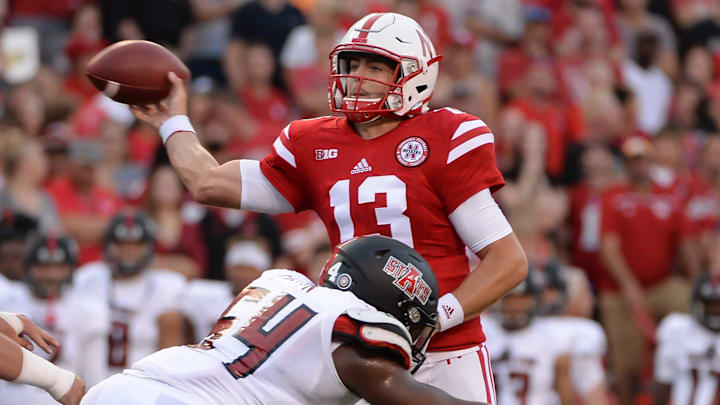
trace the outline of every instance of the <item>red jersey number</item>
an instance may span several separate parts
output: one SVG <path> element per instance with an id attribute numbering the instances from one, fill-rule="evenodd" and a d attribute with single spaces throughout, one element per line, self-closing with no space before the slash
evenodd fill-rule
<path id="1" fill-rule="evenodd" d="M 407 202 L 406 185 L 401 179 L 394 175 L 385 175 L 381 176 L 372 176 L 365 179 L 357 189 L 358 199 L 357 204 L 375 203 L 377 194 L 386 193 L 386 206 L 375 209 L 376 221 L 378 225 L 389 225 L 391 230 L 391 237 L 400 241 L 411 247 L 414 247 L 410 219 L 404 214 L 407 209 Z M 339 228 L 341 243 L 356 236 L 352 217 L 350 195 L 350 179 L 344 179 L 336 182 L 330 190 L 330 205 L 333 209 L 334 218 Z"/>
<path id="2" fill-rule="evenodd" d="M 109 346 L 108 355 L 108 365 L 112 367 L 126 367 L 127 361 L 129 334 L 129 325 L 125 322 L 112 322 L 112 323 L 108 339 Z"/>
<path id="3" fill-rule="evenodd" d="M 265 327 L 275 315 L 292 302 L 295 298 L 290 295 L 284 295 L 271 306 L 255 317 L 253 321 L 246 327 L 242 328 L 233 336 L 247 346 L 249 350 L 229 363 L 224 363 L 225 368 L 235 379 L 244 378 L 251 374 L 266 361 L 271 354 L 276 350 L 289 338 L 306 324 L 316 313 L 304 304 L 298 307 L 278 322 L 269 330 L 265 330 Z"/>

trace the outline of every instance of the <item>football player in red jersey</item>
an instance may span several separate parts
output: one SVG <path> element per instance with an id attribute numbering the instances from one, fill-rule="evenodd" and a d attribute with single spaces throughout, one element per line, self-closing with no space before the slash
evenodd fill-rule
<path id="1" fill-rule="evenodd" d="M 418 250 L 436 270 L 441 296 L 439 301 L 440 333 L 430 341 L 428 358 L 415 377 L 436 386 L 459 398 L 495 403 L 494 386 L 479 314 L 523 279 L 527 272 L 527 259 L 510 226 L 490 194 L 505 183 L 495 163 L 493 135 L 481 119 L 451 108 L 429 111 L 428 104 L 434 90 L 440 57 L 422 28 L 410 18 L 392 12 L 367 15 L 354 25 L 331 53 L 330 109 L 346 117 L 325 117 L 291 122 L 275 140 L 272 152 L 261 161 L 235 160 L 221 165 L 201 146 L 187 117 L 186 93 L 179 77 L 168 73 L 174 88 L 166 104 L 134 107 L 135 116 L 159 129 L 171 161 L 194 198 L 201 203 L 269 213 L 315 210 L 324 222 L 333 245 L 357 236 L 379 233 L 399 240 Z M 483 260 L 472 273 L 465 252 L 466 245 Z"/>

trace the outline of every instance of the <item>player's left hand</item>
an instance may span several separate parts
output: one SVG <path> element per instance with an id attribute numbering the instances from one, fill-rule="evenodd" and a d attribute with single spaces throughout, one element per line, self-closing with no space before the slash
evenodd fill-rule
<path id="1" fill-rule="evenodd" d="M 50 354 L 54 353 L 60 345 L 58 341 L 51 335 L 49 333 L 38 326 L 24 315 L 20 314 L 16 314 L 23 324 L 23 331 L 20 336 L 10 336 L 14 340 L 20 345 L 31 352 L 35 348 L 31 342 L 31 341 L 36 343 L 39 347 L 47 353 Z"/>

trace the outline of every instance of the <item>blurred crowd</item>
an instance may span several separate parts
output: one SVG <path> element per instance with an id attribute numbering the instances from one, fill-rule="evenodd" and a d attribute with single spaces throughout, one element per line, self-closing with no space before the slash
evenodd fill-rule
<path id="1" fill-rule="evenodd" d="M 79 245 L 78 266 L 102 259 L 105 230 L 112 216 L 130 208 L 148 213 L 156 227 L 155 254 L 149 267 L 175 270 L 189 280 L 231 280 L 235 290 L 270 266 L 295 268 L 314 276 L 330 252 L 323 224 L 311 213 L 268 215 L 203 206 L 192 201 L 169 163 L 156 131 L 135 120 L 127 107 L 105 98 L 85 79 L 84 66 L 100 49 L 117 40 L 146 39 L 163 44 L 177 54 L 191 70 L 190 117 L 203 144 L 220 163 L 237 158 L 259 159 L 269 152 L 278 133 L 293 119 L 328 115 L 329 51 L 351 24 L 369 12 L 394 11 L 417 19 L 444 57 L 431 107 L 451 106 L 482 118 L 494 132 L 497 160 L 508 184 L 494 195 L 523 245 L 533 271 L 565 266 L 577 279 L 579 297 L 568 302 L 567 313 L 600 320 L 607 335 L 609 380 L 622 404 L 650 389 L 655 326 L 670 312 L 690 312 L 692 282 L 699 274 L 720 269 L 720 2 L 714 0 L 155 0 L 0 0 L 0 220 L 3 230 L 0 242 L 0 271 L 10 280 L 21 280 L 24 237 L 33 232 L 70 235 Z"/>

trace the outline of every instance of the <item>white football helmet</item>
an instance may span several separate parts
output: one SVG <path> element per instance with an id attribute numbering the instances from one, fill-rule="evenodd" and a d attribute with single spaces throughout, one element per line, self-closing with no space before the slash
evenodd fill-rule
<path id="1" fill-rule="evenodd" d="M 352 122 L 367 122 L 386 114 L 394 113 L 399 116 L 419 114 L 428 110 L 428 105 L 435 87 L 438 73 L 438 61 L 443 57 L 438 55 L 431 41 L 417 22 L 406 16 L 394 13 L 374 13 L 364 17 L 353 25 L 330 54 L 331 72 L 329 83 L 329 101 L 331 111 L 344 113 Z M 349 74 L 349 60 L 347 56 L 358 52 L 371 53 L 388 59 L 397 64 L 392 84 Z M 370 99 L 347 95 L 347 82 L 348 78 L 357 79 L 361 88 L 363 81 L 372 81 L 384 84 L 389 88 L 384 97 Z"/>

